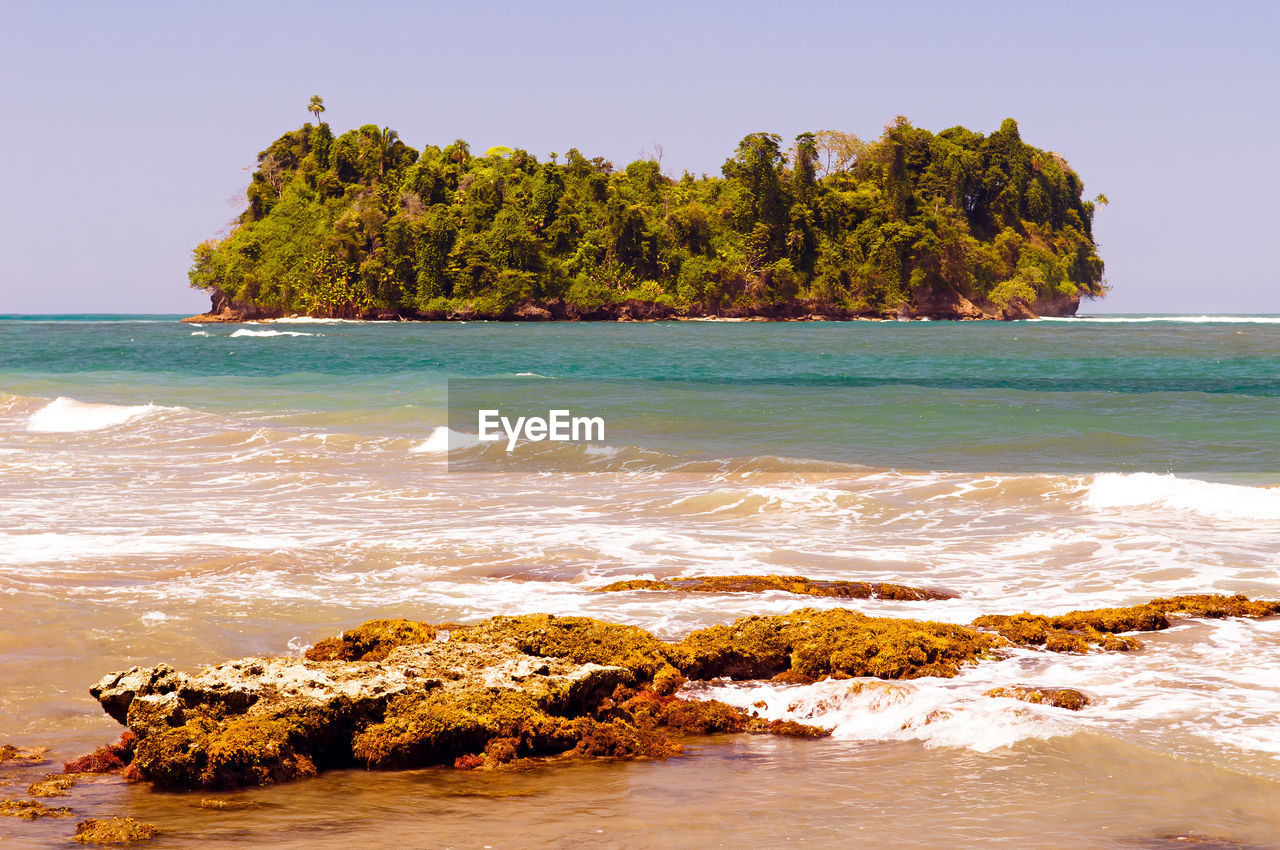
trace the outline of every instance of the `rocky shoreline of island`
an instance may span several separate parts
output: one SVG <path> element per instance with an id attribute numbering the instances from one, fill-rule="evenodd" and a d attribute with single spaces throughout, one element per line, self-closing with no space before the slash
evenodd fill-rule
<path id="1" fill-rule="evenodd" d="M 200 324 L 261 322 L 305 318 L 320 320 L 383 321 L 615 322 L 701 321 L 722 322 L 764 321 L 793 322 L 938 320 L 945 321 L 1011 321 L 1050 317 L 1075 317 L 1081 300 L 1080 294 L 1037 297 L 1034 301 L 1017 298 L 1002 306 L 981 299 L 976 303 L 957 293 L 918 292 L 910 301 L 894 309 L 879 310 L 846 308 L 821 299 L 794 299 L 773 303 L 725 307 L 711 312 L 697 305 L 680 310 L 663 302 L 630 299 L 587 307 L 562 298 L 527 301 L 498 310 L 482 303 L 459 303 L 444 309 L 422 310 L 406 307 L 357 309 L 351 306 L 302 314 L 231 299 L 218 288 L 212 292 L 210 311 L 181 319 L 185 323 Z"/>

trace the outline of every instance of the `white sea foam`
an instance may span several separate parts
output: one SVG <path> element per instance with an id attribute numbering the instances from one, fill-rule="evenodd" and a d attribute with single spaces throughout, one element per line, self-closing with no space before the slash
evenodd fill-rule
<path id="1" fill-rule="evenodd" d="M 296 537 L 262 534 L 240 535 L 232 533 L 150 534 L 138 532 L 110 533 L 100 531 L 81 533 L 38 532 L 34 533 L 0 533 L 0 564 L 19 565 L 59 562 L 83 562 L 94 559 L 135 556 L 142 557 L 217 550 L 266 551 L 302 549 L 305 544 Z M 90 562 L 85 569 L 96 569 Z M 315 543 L 314 537 L 307 543 Z"/>
<path id="2" fill-rule="evenodd" d="M 211 335 L 206 331 L 198 330 L 192 332 L 191 336 L 209 337 Z"/>
<path id="3" fill-rule="evenodd" d="M 124 424 L 138 417 L 163 408 L 153 404 L 130 406 L 83 402 L 67 397 L 58 397 L 31 415 L 28 421 L 27 431 L 37 433 L 64 433 L 96 431 Z"/>
<path id="4" fill-rule="evenodd" d="M 426 440 L 414 447 L 411 451 L 418 453 L 442 454 L 447 452 L 452 448 L 458 448 L 479 445 L 478 435 L 454 431 L 445 426 L 437 426 L 431 433 Z"/>
<path id="5" fill-rule="evenodd" d="M 293 316 L 271 319 L 257 320 L 262 323 L 285 324 L 328 324 L 351 323 L 364 323 L 363 320 L 331 318 L 318 318 L 303 316 Z"/>
<path id="6" fill-rule="evenodd" d="M 1100 323 L 1164 323 L 1187 324 L 1280 324 L 1280 316 L 1201 315 L 1176 315 L 1172 316 L 1087 316 L 1065 317 L 1043 317 L 1025 320 L 1031 322 Z"/>
<path id="7" fill-rule="evenodd" d="M 1138 473 L 1127 474 L 1103 473 L 1095 476 L 1087 491 L 1085 502 L 1090 509 L 1099 510 L 1132 507 L 1150 507 L 1158 509 L 1188 512 L 1217 519 L 1280 520 L 1280 487 L 1258 487 L 1227 484 L 1180 478 L 1170 474 Z"/>
<path id="8" fill-rule="evenodd" d="M 318 334 L 294 331 L 258 330 L 241 328 L 230 334 L 230 338 L 255 337 L 278 337 L 283 336 L 294 337 L 317 336 Z"/>
<path id="9" fill-rule="evenodd" d="M 984 752 L 1010 746 L 1027 738 L 1046 738 L 1073 731 L 1073 724 L 1060 717 L 1061 712 L 1012 700 L 998 700 L 983 696 L 982 691 L 938 682 L 892 682 L 856 679 L 824 682 L 801 687 L 763 683 L 695 685 L 686 689 L 688 695 L 704 699 L 715 699 L 753 711 L 770 720 L 791 720 L 830 729 L 834 739 L 874 741 L 918 740 L 930 747 L 958 747 Z"/>

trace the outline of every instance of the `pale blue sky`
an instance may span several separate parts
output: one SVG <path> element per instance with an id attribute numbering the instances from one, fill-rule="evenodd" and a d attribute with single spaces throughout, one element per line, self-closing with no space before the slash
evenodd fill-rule
<path id="1" fill-rule="evenodd" d="M 1094 192 L 1111 197 L 1095 227 L 1113 293 L 1089 312 L 1280 312 L 1280 157 L 1277 153 L 1280 13 L 1269 3 L 961 3 L 545 2 L 533 4 L 350 2 L 220 2 L 6 3 L 0 33 L 0 152 L 5 202 L 0 209 L 0 312 L 198 312 L 208 298 L 186 287 L 190 248 L 225 228 L 240 209 L 228 201 L 246 186 L 255 155 L 281 133 L 307 121 L 306 101 L 318 92 L 336 132 L 367 123 L 392 126 L 414 147 L 466 138 L 476 150 L 503 143 L 542 155 L 574 147 L 624 163 L 660 142 L 667 172 L 715 173 L 743 134 L 764 129 L 790 138 L 805 130 L 842 129 L 873 137 L 898 113 L 933 131 L 959 124 L 988 133 L 1015 116 L 1026 141 L 1064 154 Z"/>

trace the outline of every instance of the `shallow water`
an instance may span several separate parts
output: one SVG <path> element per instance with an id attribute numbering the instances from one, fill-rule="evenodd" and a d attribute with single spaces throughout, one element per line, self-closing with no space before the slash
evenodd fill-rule
<path id="1" fill-rule="evenodd" d="M 869 613 L 966 622 L 983 613 L 1060 612 L 1201 591 L 1280 598 L 1280 364 L 1278 319 L 960 323 L 558 325 L 293 323 L 197 328 L 167 320 L 0 320 L 0 741 L 50 745 L 59 759 L 84 753 L 119 733 L 86 691 L 104 672 L 167 660 L 182 669 L 249 654 L 296 654 L 314 640 L 378 615 L 445 621 L 545 610 L 634 623 L 669 637 L 741 615 L 844 605 Z M 71 791 L 77 816 L 128 812 L 161 826 L 164 845 L 342 846 L 367 836 L 401 846 L 967 845 L 1156 847 L 1191 833 L 1265 848 L 1280 834 L 1280 621 L 1184 621 L 1131 654 L 1066 656 L 1024 651 L 945 680 L 918 680 L 856 691 L 844 683 L 715 686 L 716 697 L 834 728 L 833 739 L 808 743 L 744 737 L 703 739 L 670 763 L 562 766 L 518 775 L 340 772 L 302 783 L 232 795 L 264 803 L 261 809 L 216 812 L 192 807 L 203 795 L 160 794 L 107 779 Z M 662 415 L 612 430 L 608 449 L 537 446 L 498 471 L 459 473 L 442 449 L 451 378 L 527 384 L 530 398 L 644 405 Z M 702 574 L 776 573 L 914 584 L 954 590 L 957 599 L 914 603 L 744 595 L 589 592 L 614 579 Z M 981 696 L 989 687 L 1022 683 L 1079 687 L 1096 701 L 1079 714 Z M 68 823 L 6 822 L 4 846 L 39 845 L 70 833 Z"/>

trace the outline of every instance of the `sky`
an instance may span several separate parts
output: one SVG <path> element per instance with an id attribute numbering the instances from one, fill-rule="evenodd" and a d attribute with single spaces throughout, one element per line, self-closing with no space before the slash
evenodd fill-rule
<path id="1" fill-rule="evenodd" d="M 199 241 L 224 233 L 240 210 L 257 152 L 311 118 L 304 108 L 312 94 L 322 95 L 335 133 L 369 123 L 392 127 L 414 148 L 466 138 L 475 151 L 503 144 L 543 156 L 573 148 L 623 164 L 663 147 L 663 171 L 716 174 L 743 135 L 764 129 L 790 139 L 800 132 L 839 129 L 873 139 L 898 114 L 934 132 L 959 124 L 987 134 L 1013 116 L 1028 143 L 1063 154 L 1086 182 L 1086 197 L 1105 192 L 1111 204 L 1097 213 L 1095 232 L 1111 292 L 1081 312 L 1280 313 L 1280 158 L 1277 154 L 1280 4 L 1253 2 L 806 2 L 539 2 L 216 2 L 119 2 L 5 3 L 0 33 L 0 166 L 4 174 L 0 224 L 0 313 L 194 313 L 208 309 L 208 296 L 187 286 L 190 251 Z"/>

